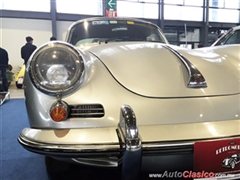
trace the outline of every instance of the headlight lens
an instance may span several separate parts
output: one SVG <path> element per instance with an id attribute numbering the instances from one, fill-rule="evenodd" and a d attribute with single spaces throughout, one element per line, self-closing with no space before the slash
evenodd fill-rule
<path id="1" fill-rule="evenodd" d="M 64 85 L 66 81 L 67 83 L 68 77 L 68 72 L 66 68 L 65 69 L 64 65 L 53 65 L 47 70 L 46 74 L 47 78 L 51 84 L 58 85 Z"/>
<path id="2" fill-rule="evenodd" d="M 60 93 L 64 95 L 67 92 L 73 89 L 75 84 L 80 84 L 83 78 L 84 68 L 84 63 L 80 51 L 73 46 L 69 44 L 62 42 L 51 42 L 44 45 L 37 51 L 35 53 L 32 57 L 29 68 L 30 78 L 31 76 L 32 81 L 37 88 L 43 92 L 55 95 L 56 93 Z"/>

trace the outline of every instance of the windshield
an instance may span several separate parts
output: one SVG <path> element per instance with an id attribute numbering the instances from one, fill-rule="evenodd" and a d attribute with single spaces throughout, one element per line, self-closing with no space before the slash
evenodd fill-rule
<path id="1" fill-rule="evenodd" d="M 105 20 L 103 21 L 87 21 L 77 24 L 71 28 L 67 41 L 68 42 L 74 45 L 78 45 L 88 43 L 104 43 L 124 41 L 150 41 L 163 43 L 167 43 L 161 30 L 156 26 L 149 23 L 131 21 L 123 20 Z"/>
<path id="2" fill-rule="evenodd" d="M 228 32 L 221 36 L 212 46 L 217 46 L 226 44 L 226 41 L 232 36 L 233 32 L 234 32 L 232 28 L 228 31 Z"/>

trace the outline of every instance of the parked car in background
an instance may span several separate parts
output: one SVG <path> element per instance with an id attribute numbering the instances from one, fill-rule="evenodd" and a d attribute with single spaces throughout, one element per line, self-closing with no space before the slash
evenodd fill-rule
<path id="1" fill-rule="evenodd" d="M 29 126 L 22 130 L 18 138 L 21 145 L 29 151 L 41 154 L 46 157 L 47 162 L 58 160 L 84 165 L 103 167 L 122 167 L 122 179 L 135 178 L 142 172 L 159 173 L 179 171 L 177 178 L 193 178 L 193 171 L 223 172 L 222 159 L 212 161 L 212 157 L 217 158 L 216 152 L 221 155 L 225 152 L 215 150 L 230 141 L 239 144 L 240 130 L 240 108 L 239 104 L 240 92 L 239 45 L 222 47 L 201 48 L 196 50 L 170 45 L 159 27 L 152 23 L 138 19 L 97 17 L 77 21 L 68 30 L 66 42 L 58 41 L 47 42 L 36 50 L 27 64 L 24 79 L 25 102 L 29 120 Z M 47 163 L 48 172 L 59 167 L 51 166 Z M 203 177 L 210 177 L 209 173 Z"/>
<path id="2" fill-rule="evenodd" d="M 234 27 L 230 29 L 225 33 L 218 38 L 211 46 L 227 45 L 230 44 L 240 44 L 240 26 L 235 26 L 237 27 Z"/>
<path id="3" fill-rule="evenodd" d="M 23 81 L 25 72 L 25 65 L 24 64 L 20 67 L 19 68 L 16 74 L 15 75 L 15 83 L 17 88 L 20 89 L 21 89 L 23 85 Z"/>

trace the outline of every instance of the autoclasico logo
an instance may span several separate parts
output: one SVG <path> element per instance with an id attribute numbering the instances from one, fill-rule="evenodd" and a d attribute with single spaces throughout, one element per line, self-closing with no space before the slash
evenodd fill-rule
<path id="1" fill-rule="evenodd" d="M 228 177 L 232 176 L 231 174 L 217 173 L 211 172 L 207 172 L 203 171 L 199 172 L 190 171 L 178 172 L 179 171 L 170 172 L 166 170 L 165 172 L 164 170 L 164 173 L 153 174 L 149 174 L 149 178 L 183 178 L 181 177 L 186 178 L 206 178 L 223 177 Z"/>
<path id="2" fill-rule="evenodd" d="M 186 178 L 211 178 L 215 177 L 215 174 L 212 172 L 204 172 L 206 171 L 198 172 L 188 171 L 184 171 L 183 173 L 183 177 Z"/>

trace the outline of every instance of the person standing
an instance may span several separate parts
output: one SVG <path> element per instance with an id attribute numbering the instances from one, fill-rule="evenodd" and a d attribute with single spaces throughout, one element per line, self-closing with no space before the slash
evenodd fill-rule
<path id="1" fill-rule="evenodd" d="M 27 42 L 23 47 L 22 45 L 21 52 L 21 56 L 24 61 L 25 66 L 26 65 L 28 61 L 29 58 L 33 52 L 37 47 L 34 45 L 33 44 L 33 38 L 31 36 L 27 36 L 26 38 L 26 42 Z"/>
<path id="2" fill-rule="evenodd" d="M 8 66 L 9 57 L 8 56 L 8 52 L 4 49 L 0 47 L 0 70 L 2 82 L 2 88 L 1 90 L 5 92 L 9 91 L 8 90 L 8 82 L 7 78 L 6 73 Z"/>

